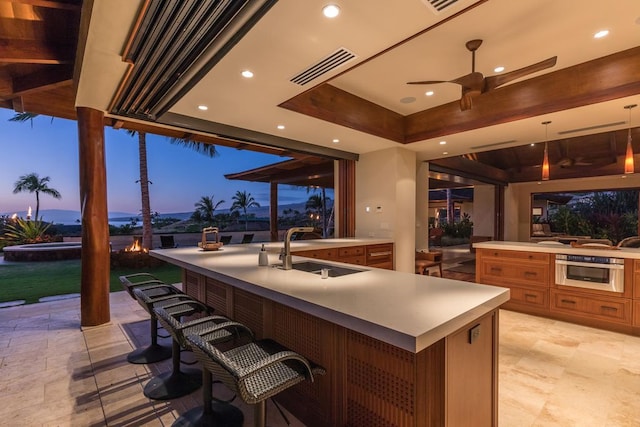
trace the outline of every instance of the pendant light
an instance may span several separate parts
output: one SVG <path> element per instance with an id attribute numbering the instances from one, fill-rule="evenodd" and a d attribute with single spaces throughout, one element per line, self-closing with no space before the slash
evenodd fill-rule
<path id="1" fill-rule="evenodd" d="M 631 127 L 631 109 L 635 108 L 638 104 L 632 104 L 624 107 L 624 108 L 629 110 L 628 132 L 628 136 L 626 149 L 626 153 L 624 165 L 624 174 L 631 174 L 635 172 L 634 163 L 634 155 L 632 146 Z"/>
<path id="2" fill-rule="evenodd" d="M 548 157 L 548 139 L 547 134 L 548 126 L 552 121 L 545 121 L 541 123 L 545 126 L 545 141 L 543 158 L 542 169 L 542 180 L 544 181 L 549 180 L 549 169 L 550 169 Z"/>

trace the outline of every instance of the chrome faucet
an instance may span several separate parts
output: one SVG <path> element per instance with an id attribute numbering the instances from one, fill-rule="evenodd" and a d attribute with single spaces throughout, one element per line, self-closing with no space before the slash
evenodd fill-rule
<path id="1" fill-rule="evenodd" d="M 283 251 L 281 254 L 281 258 L 283 262 L 283 266 L 281 267 L 285 270 L 289 270 L 292 269 L 292 259 L 290 247 L 290 243 L 293 233 L 300 232 L 313 232 L 315 228 L 311 227 L 292 227 L 287 231 L 284 242 L 284 246 Z"/>

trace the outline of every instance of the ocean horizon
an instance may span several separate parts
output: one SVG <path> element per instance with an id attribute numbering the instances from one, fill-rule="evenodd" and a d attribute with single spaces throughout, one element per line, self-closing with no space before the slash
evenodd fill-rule
<path id="1" fill-rule="evenodd" d="M 81 216 L 79 210 L 49 209 L 44 209 L 39 212 L 40 218 L 44 221 L 56 224 L 69 225 L 79 224 Z M 111 225 L 117 226 L 129 224 L 134 217 L 140 224 L 142 220 L 140 214 L 125 212 L 114 211 L 108 213 L 108 220 Z M 158 213 L 160 218 L 176 218 L 180 220 L 185 220 L 191 217 L 194 211 L 182 212 Z M 247 214 L 253 214 L 258 218 L 269 217 L 269 205 L 247 209 Z M 301 212 L 305 212 L 305 202 L 278 206 L 278 214 L 282 215 L 283 211 L 287 209 L 297 210 Z M 16 214 L 21 218 L 26 218 L 28 211 L 19 211 L 15 212 L 0 212 L 0 215 L 9 216 Z M 231 209 L 217 209 L 215 213 L 229 213 Z"/>

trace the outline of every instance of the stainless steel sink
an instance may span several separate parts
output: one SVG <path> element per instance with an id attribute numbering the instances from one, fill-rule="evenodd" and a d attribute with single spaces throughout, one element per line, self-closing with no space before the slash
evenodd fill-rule
<path id="1" fill-rule="evenodd" d="M 368 270 L 362 269 L 351 268 L 345 267 L 340 267 L 322 263 L 310 261 L 303 261 L 303 262 L 292 263 L 292 269 L 296 270 L 303 271 L 315 274 L 321 274 L 322 269 L 328 269 L 328 277 L 338 277 L 346 275 L 351 274 L 362 272 Z"/>

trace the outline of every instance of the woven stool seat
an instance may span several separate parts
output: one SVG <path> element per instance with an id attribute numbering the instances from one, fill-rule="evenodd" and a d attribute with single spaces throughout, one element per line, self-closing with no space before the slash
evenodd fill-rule
<path id="1" fill-rule="evenodd" d="M 131 297 L 131 298 L 136 299 L 132 289 L 139 288 L 149 289 L 154 287 L 154 285 L 164 285 L 165 283 L 160 280 L 156 277 L 149 273 L 135 273 L 133 274 L 120 276 L 119 279 L 123 288 Z M 158 288 L 158 292 L 162 292 L 162 290 Z"/>
<path id="2" fill-rule="evenodd" d="M 313 381 L 313 374 L 325 374 L 325 369 L 311 363 L 301 355 L 290 350 L 275 341 L 267 339 L 256 341 L 222 352 L 208 342 L 208 335 L 201 336 L 195 335 L 186 336 L 196 357 L 215 377 L 219 379 L 229 388 L 237 393 L 245 403 L 254 405 L 255 417 L 255 425 L 261 427 L 265 425 L 266 418 L 265 403 L 267 399 L 305 380 Z"/>

